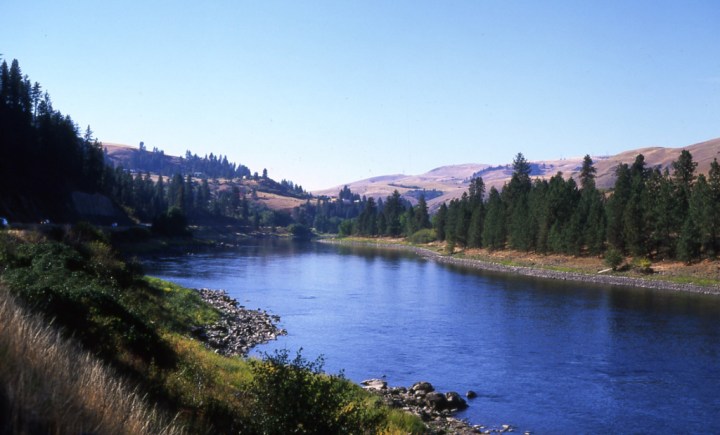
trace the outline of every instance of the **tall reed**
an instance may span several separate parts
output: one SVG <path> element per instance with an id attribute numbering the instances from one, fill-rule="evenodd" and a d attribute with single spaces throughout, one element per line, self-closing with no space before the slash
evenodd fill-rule
<path id="1" fill-rule="evenodd" d="M 125 381 L 91 354 L 81 349 L 71 340 L 65 339 L 57 329 L 36 315 L 31 315 L 5 290 L 0 287 L 0 434 L 33 434 L 37 433 L 70 434 L 90 433 L 95 434 L 182 434 L 181 428 L 148 403 Z"/>

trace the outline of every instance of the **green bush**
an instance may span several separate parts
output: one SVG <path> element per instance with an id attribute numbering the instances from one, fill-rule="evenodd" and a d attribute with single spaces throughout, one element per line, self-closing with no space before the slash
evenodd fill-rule
<path id="1" fill-rule="evenodd" d="M 292 224 L 288 226 L 288 230 L 294 239 L 303 240 L 309 240 L 313 237 L 313 233 L 307 226 L 300 224 Z"/>
<path id="2" fill-rule="evenodd" d="M 171 237 L 178 236 L 186 237 L 191 235 L 191 234 L 187 227 L 187 219 L 183 211 L 176 207 L 171 207 L 166 214 L 160 216 L 153 221 L 152 226 L 152 231 L 158 234 Z"/>
<path id="3" fill-rule="evenodd" d="M 410 236 L 408 240 L 414 244 L 426 244 L 435 241 L 437 238 L 436 231 L 433 229 L 421 229 Z"/>
<path id="4" fill-rule="evenodd" d="M 287 350 L 277 351 L 272 355 L 265 355 L 264 361 L 255 360 L 250 362 L 253 378 L 249 394 L 253 401 L 252 429 L 258 433 L 296 433 L 317 434 L 372 433 L 383 422 L 384 415 L 377 404 L 378 412 L 371 412 L 373 407 L 360 406 L 361 397 L 367 393 L 345 379 L 342 375 L 326 375 L 322 371 L 324 361 L 321 357 L 313 361 L 308 361 L 301 356 L 301 349 L 292 360 Z"/>
<path id="5" fill-rule="evenodd" d="M 622 253 L 618 249 L 614 248 L 609 248 L 606 252 L 604 257 L 605 263 L 609 266 L 614 270 L 618 270 L 617 269 L 624 260 Z"/>
<path id="6" fill-rule="evenodd" d="M 652 262 L 648 258 L 642 257 L 637 257 L 633 259 L 632 264 L 633 268 L 634 268 L 640 272 L 645 274 L 649 274 L 653 273 Z"/>

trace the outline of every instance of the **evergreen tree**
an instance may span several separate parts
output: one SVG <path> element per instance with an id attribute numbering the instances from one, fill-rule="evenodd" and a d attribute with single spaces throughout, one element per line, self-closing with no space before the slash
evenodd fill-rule
<path id="1" fill-rule="evenodd" d="M 607 208 L 607 234 L 608 242 L 614 247 L 622 252 L 625 250 L 624 225 L 625 208 L 632 194 L 630 170 L 627 164 L 619 164 L 616 170 L 616 180 L 612 195 L 608 201 Z"/>
<path id="2" fill-rule="evenodd" d="M 692 190 L 689 206 L 689 215 L 698 230 L 700 249 L 709 256 L 715 256 L 715 236 L 712 232 L 715 225 L 720 216 L 713 214 L 711 203 L 713 199 L 712 191 L 704 175 L 700 174 L 697 178 Z"/>
<path id="3" fill-rule="evenodd" d="M 698 227 L 692 216 L 688 215 L 682 227 L 678 241 L 677 248 L 677 254 L 679 259 L 688 263 L 700 256 L 700 232 Z"/>
<path id="4" fill-rule="evenodd" d="M 537 179 L 534 183 L 528 199 L 528 205 L 531 214 L 531 218 L 528 223 L 533 228 L 534 236 L 534 244 L 535 248 L 538 252 L 545 253 L 549 250 L 548 241 L 549 234 L 552 223 L 552 218 L 550 212 L 549 203 L 547 199 L 547 193 L 549 188 L 549 184 L 547 180 L 541 180 Z"/>
<path id="5" fill-rule="evenodd" d="M 482 242 L 483 246 L 491 250 L 505 249 L 505 219 L 506 214 L 500 194 L 495 187 L 491 187 L 488 197 L 487 206 L 487 212 L 485 220 L 485 224 L 483 230 Z"/>
<path id="6" fill-rule="evenodd" d="M 427 204 L 424 195 L 421 195 L 418 201 L 418 203 L 414 208 L 414 224 L 416 231 L 422 229 L 431 228 L 430 220 L 428 210 Z"/>
<path id="7" fill-rule="evenodd" d="M 484 224 L 485 212 L 485 207 L 483 199 L 485 192 L 485 185 L 482 177 L 478 177 L 471 180 L 469 189 L 467 212 L 470 217 L 468 224 L 467 235 L 467 242 L 469 247 L 478 248 L 482 246 L 482 233 Z"/>
<path id="8" fill-rule="evenodd" d="M 377 235 L 377 224 L 376 226 L 377 209 L 374 198 L 370 197 L 365 202 L 365 206 L 358 219 L 358 227 L 357 229 L 359 234 L 371 236 Z"/>
<path id="9" fill-rule="evenodd" d="M 694 173 L 698 163 L 693 162 L 691 153 L 687 150 L 683 150 L 680 156 L 672 165 L 673 170 L 672 177 L 675 191 L 674 196 L 675 210 L 674 217 L 676 230 L 680 230 L 681 227 L 685 225 L 688 215 L 689 202 L 695 177 Z"/>
<path id="10" fill-rule="evenodd" d="M 386 198 L 384 211 L 387 228 L 386 235 L 393 237 L 401 236 L 403 228 L 401 224 L 401 217 L 405 210 L 404 206 L 403 206 L 399 192 L 396 189 L 391 195 Z"/>
<path id="11" fill-rule="evenodd" d="M 470 198 L 465 191 L 457 204 L 457 214 L 454 231 L 456 243 L 462 246 L 468 246 L 468 240 L 472 211 Z"/>
<path id="12" fill-rule="evenodd" d="M 482 236 L 484 220 L 484 207 L 478 206 L 473 209 L 472 212 L 470 222 L 470 226 L 468 234 L 468 246 L 472 248 L 478 248 L 482 247 Z"/>
<path id="13" fill-rule="evenodd" d="M 718 218 L 720 215 L 720 165 L 716 158 L 711 163 L 708 175 L 708 182 L 712 198 L 705 206 L 710 210 L 709 214 L 715 217 L 709 226 L 708 231 L 712 240 L 712 246 L 708 252 L 711 256 L 717 256 L 720 252 L 720 219 Z"/>
<path id="14" fill-rule="evenodd" d="M 584 245 L 591 254 L 598 255 L 603 251 L 605 238 L 605 213 L 602 194 L 596 189 L 595 180 L 596 170 L 589 155 L 584 156 L 582 168 L 580 174 L 580 200 L 577 211 L 579 215 L 575 218 L 579 220 L 580 232 L 580 246 Z M 573 221 L 572 226 L 578 224 Z"/>
<path id="15" fill-rule="evenodd" d="M 511 248 L 522 250 L 528 250 L 532 248 L 534 243 L 533 238 L 534 234 L 527 224 L 529 216 L 528 201 L 528 195 L 532 186 L 530 178 L 531 168 L 530 164 L 526 161 L 522 153 L 518 153 L 513 162 L 513 173 L 510 181 L 507 186 L 503 189 L 503 201 L 506 207 L 507 218 L 509 223 L 508 236 L 508 241 Z"/>
<path id="16" fill-rule="evenodd" d="M 625 240 L 625 247 L 632 255 L 639 256 L 646 254 L 648 252 L 647 245 L 648 236 L 645 221 L 645 212 L 643 209 L 643 200 L 646 181 L 648 172 L 645 168 L 644 156 L 639 153 L 630 169 L 631 184 L 630 189 L 630 196 L 623 211 L 623 233 Z"/>
<path id="17" fill-rule="evenodd" d="M 435 229 L 438 240 L 442 242 L 446 240 L 446 234 L 445 230 L 447 223 L 448 208 L 446 204 L 442 203 L 439 208 L 437 212 L 433 218 L 433 228 Z"/>
<path id="18" fill-rule="evenodd" d="M 453 247 L 458 243 L 458 235 L 457 233 L 458 229 L 462 224 L 458 224 L 461 220 L 461 207 L 460 200 L 456 198 L 450 201 L 448 207 L 446 223 L 444 231 L 445 233 L 445 238 L 449 245 Z"/>
<path id="19" fill-rule="evenodd" d="M 408 237 L 415 233 L 419 228 L 416 226 L 414 208 L 412 207 L 408 207 L 405 212 L 401 217 L 401 224 L 403 228 L 403 233 L 405 237 Z"/>
<path id="20" fill-rule="evenodd" d="M 589 155 L 585 155 L 583 161 L 580 173 L 580 185 L 582 190 L 591 189 L 595 189 L 595 183 L 596 169 L 593 164 L 593 161 Z"/>
<path id="21" fill-rule="evenodd" d="M 648 252 L 662 258 L 672 258 L 675 254 L 675 240 L 674 235 L 677 231 L 674 224 L 674 197 L 673 188 L 667 168 L 663 174 L 656 168 L 651 174 L 647 182 L 644 197 L 644 204 L 643 208 L 645 224 L 648 230 Z"/>
<path id="22" fill-rule="evenodd" d="M 169 207 L 175 207 L 179 209 L 185 214 L 185 184 L 182 175 L 177 172 L 172 178 L 168 187 L 168 201 Z"/>

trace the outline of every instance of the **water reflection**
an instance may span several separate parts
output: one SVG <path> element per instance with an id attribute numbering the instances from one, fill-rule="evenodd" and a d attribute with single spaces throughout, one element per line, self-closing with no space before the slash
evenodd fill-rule
<path id="1" fill-rule="evenodd" d="M 248 306 L 266 308 L 281 315 L 289 335 L 263 349 L 303 347 L 309 357 L 325 354 L 329 371 L 343 370 L 353 380 L 386 375 L 391 384 L 406 385 L 425 378 L 445 390 L 476 390 L 481 394 L 463 416 L 488 424 L 512 422 L 521 428 L 546 433 L 593 433 L 601 430 L 612 433 L 642 433 L 658 427 L 670 432 L 720 433 L 720 399 L 717 394 L 720 389 L 720 298 L 555 281 L 479 271 L 419 259 L 403 251 L 378 251 L 370 248 L 291 243 L 287 241 L 261 241 L 230 252 L 154 260 L 147 265 L 153 273 L 192 287 L 223 287 Z"/>

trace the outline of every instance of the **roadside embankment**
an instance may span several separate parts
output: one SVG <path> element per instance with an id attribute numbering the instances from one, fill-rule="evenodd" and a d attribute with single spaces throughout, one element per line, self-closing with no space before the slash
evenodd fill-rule
<path id="1" fill-rule="evenodd" d="M 331 243 L 352 246 L 361 246 L 388 249 L 402 250 L 412 252 L 421 257 L 441 263 L 495 272 L 518 274 L 524 276 L 567 281 L 585 282 L 604 285 L 638 287 L 645 288 L 706 294 L 720 295 L 720 286 L 706 286 L 668 281 L 660 279 L 651 279 L 605 274 L 594 274 L 563 271 L 534 267 L 510 265 L 470 258 L 442 254 L 426 248 L 410 245 L 386 243 L 374 243 L 370 241 L 345 241 L 334 239 L 322 239 L 318 242 Z"/>

